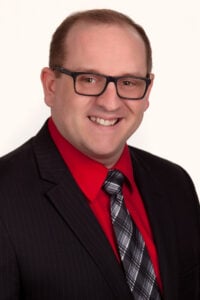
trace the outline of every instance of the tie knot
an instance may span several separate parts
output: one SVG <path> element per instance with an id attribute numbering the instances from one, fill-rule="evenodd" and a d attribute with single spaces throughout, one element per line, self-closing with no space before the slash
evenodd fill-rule
<path id="1" fill-rule="evenodd" d="M 119 190 L 120 192 L 124 181 L 124 176 L 120 171 L 116 170 L 110 170 L 108 173 L 107 177 L 103 185 L 103 188 L 108 194 L 113 195 L 119 193 Z"/>

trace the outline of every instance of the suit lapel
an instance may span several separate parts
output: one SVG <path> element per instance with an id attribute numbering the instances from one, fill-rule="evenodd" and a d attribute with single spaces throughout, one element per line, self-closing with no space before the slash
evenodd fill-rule
<path id="1" fill-rule="evenodd" d="M 98 223 L 91 210 L 88 206 L 87 201 L 80 191 L 77 187 L 75 182 L 67 176 L 68 180 L 63 179 L 63 181 L 48 193 L 49 198 L 68 226 L 70 226 L 77 238 L 84 247 L 95 262 L 104 277 L 116 296 L 130 297 L 129 292 L 125 283 L 123 275 L 117 261 L 107 240 Z"/>
<path id="2" fill-rule="evenodd" d="M 148 167 L 148 160 L 146 164 L 139 156 L 139 151 L 137 150 L 135 155 L 133 150 L 132 158 L 134 169 L 134 176 L 141 195 L 148 215 L 154 238 L 154 241 L 157 249 L 162 283 L 163 283 L 164 297 L 165 300 L 177 299 L 177 293 L 178 289 L 177 282 L 177 267 L 178 258 L 176 254 L 177 252 L 176 246 L 177 244 L 174 232 L 174 225 L 173 221 L 170 217 L 170 213 L 172 208 L 170 206 L 170 199 L 167 198 L 168 190 L 164 191 L 159 184 L 159 180 L 152 177 L 151 171 Z"/>
<path id="3" fill-rule="evenodd" d="M 40 173 L 40 174 L 44 182 L 48 182 L 48 188 L 47 195 L 49 200 L 53 205 L 61 217 L 74 233 L 80 243 L 87 251 L 92 258 L 115 295 L 116 299 L 132 299 L 132 296 L 124 279 L 124 276 L 110 246 L 94 215 L 88 205 L 87 201 L 73 179 L 72 176 L 58 152 L 49 135 L 46 124 L 33 141 L 33 144 Z M 49 182 L 51 187 L 49 189 Z"/>

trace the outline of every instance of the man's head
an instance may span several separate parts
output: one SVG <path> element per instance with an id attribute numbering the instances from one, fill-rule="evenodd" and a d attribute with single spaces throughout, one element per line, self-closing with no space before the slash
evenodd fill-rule
<path id="1" fill-rule="evenodd" d="M 105 24 L 110 25 L 129 26 L 136 30 L 137 32 L 143 40 L 146 49 L 146 53 L 147 73 L 151 73 L 152 67 L 152 54 L 150 42 L 143 28 L 139 24 L 135 23 L 132 19 L 125 15 L 119 12 L 107 9 L 98 9 L 94 10 L 89 10 L 72 14 L 63 21 L 57 29 L 53 35 L 50 47 L 49 63 L 49 67 L 51 68 L 56 65 L 62 65 L 65 60 L 67 56 L 66 40 L 68 33 L 73 26 L 78 23 L 87 23 L 89 27 L 92 25 L 100 25 Z"/>
<path id="2" fill-rule="evenodd" d="M 143 29 L 126 16 L 110 10 L 96 10 L 79 13 L 71 16 L 62 23 L 53 35 L 50 52 L 50 68 L 44 68 L 41 76 L 47 105 L 51 107 L 52 117 L 59 131 L 72 145 L 91 158 L 109 167 L 113 166 L 120 156 L 127 140 L 135 131 L 141 123 L 144 112 L 148 107 L 149 103 L 148 99 L 152 84 L 153 76 L 150 72 L 152 67 L 150 43 Z"/>

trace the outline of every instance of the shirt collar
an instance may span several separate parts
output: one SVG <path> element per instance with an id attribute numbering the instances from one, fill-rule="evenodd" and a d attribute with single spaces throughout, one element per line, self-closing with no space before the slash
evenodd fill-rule
<path id="1" fill-rule="evenodd" d="M 54 142 L 64 161 L 68 167 L 72 175 L 83 192 L 87 198 L 91 201 L 95 200 L 95 199 L 105 180 L 107 175 L 108 170 L 105 166 L 98 162 L 88 157 L 82 153 L 72 145 L 60 134 L 53 121 L 51 117 L 48 122 L 48 126 L 50 134 Z M 111 169 L 117 169 L 123 173 L 128 180 L 130 189 L 132 187 L 133 179 L 133 173 L 131 159 L 128 147 L 129 146 L 125 145 L 123 152 L 117 163 Z"/>

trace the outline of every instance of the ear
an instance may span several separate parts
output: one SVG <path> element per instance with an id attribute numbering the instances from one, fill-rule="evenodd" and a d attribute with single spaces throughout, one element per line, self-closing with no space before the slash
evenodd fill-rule
<path id="1" fill-rule="evenodd" d="M 155 76 L 152 72 L 150 75 L 151 82 L 148 88 L 147 92 L 145 96 L 145 105 L 146 103 L 145 110 L 149 109 L 148 108 L 150 103 L 149 104 L 149 99 L 150 95 L 154 80 Z"/>
<path id="2" fill-rule="evenodd" d="M 54 100 L 55 95 L 56 81 L 55 73 L 50 68 L 46 67 L 42 69 L 41 74 L 41 80 L 43 88 L 44 96 L 45 103 L 49 106 L 52 107 Z"/>

